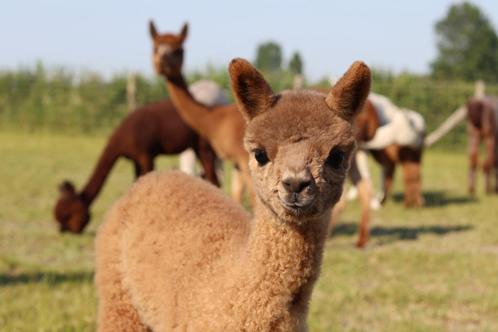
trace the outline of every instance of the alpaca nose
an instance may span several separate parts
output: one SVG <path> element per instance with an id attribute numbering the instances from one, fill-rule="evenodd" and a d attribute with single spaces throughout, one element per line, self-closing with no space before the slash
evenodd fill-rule
<path id="1" fill-rule="evenodd" d="M 290 193 L 300 193 L 306 189 L 311 186 L 312 182 L 311 177 L 288 177 L 282 180 L 282 184 L 286 191 Z"/>

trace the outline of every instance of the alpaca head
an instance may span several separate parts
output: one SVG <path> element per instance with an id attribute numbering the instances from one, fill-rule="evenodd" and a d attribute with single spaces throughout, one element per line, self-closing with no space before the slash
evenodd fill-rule
<path id="1" fill-rule="evenodd" d="M 287 222 L 302 223 L 325 214 L 340 199 L 343 184 L 349 165 L 350 156 L 355 148 L 355 140 L 352 127 L 353 118 L 361 108 L 368 94 L 370 85 L 370 72 L 368 66 L 357 61 L 327 94 L 314 91 L 286 91 L 275 95 L 260 73 L 245 60 L 236 59 L 231 62 L 229 69 L 232 87 L 239 108 L 247 122 L 244 144 L 250 155 L 249 165 L 253 179 L 256 194 L 267 208 L 279 219 Z"/>
<path id="2" fill-rule="evenodd" d="M 90 215 L 87 204 L 84 201 L 76 192 L 73 184 L 68 181 L 64 181 L 59 187 L 60 196 L 54 208 L 54 213 L 56 220 L 59 225 L 59 230 L 62 232 L 81 233 L 90 220 Z"/>
<path id="3" fill-rule="evenodd" d="M 183 44 L 188 34 L 188 23 L 184 24 L 179 34 L 173 34 L 169 33 L 163 34 L 159 34 L 153 22 L 149 21 L 149 29 L 153 44 L 153 53 L 152 57 L 155 70 L 157 74 L 164 75 L 168 77 L 173 77 L 180 74 L 183 62 Z"/>

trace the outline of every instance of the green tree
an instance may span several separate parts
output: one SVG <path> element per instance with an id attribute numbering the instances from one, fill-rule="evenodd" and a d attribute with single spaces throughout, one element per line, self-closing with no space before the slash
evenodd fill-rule
<path id="1" fill-rule="evenodd" d="M 299 53 L 300 52 L 295 52 L 292 56 L 290 61 L 289 64 L 289 70 L 292 74 L 297 75 L 302 75 L 303 73 L 303 64 L 302 59 Z"/>
<path id="2" fill-rule="evenodd" d="M 494 29 L 489 20 L 477 6 L 467 2 L 454 4 L 450 7 L 446 16 L 435 24 L 435 28 L 437 39 L 438 56 L 431 64 L 433 76 L 437 78 L 473 80 L 482 79 L 495 82 L 498 81 L 498 38 Z"/>
<path id="3" fill-rule="evenodd" d="M 257 49 L 257 53 L 255 63 L 258 68 L 264 71 L 273 72 L 280 71 L 282 63 L 282 53 L 280 45 L 275 42 L 270 41 L 260 44 Z"/>

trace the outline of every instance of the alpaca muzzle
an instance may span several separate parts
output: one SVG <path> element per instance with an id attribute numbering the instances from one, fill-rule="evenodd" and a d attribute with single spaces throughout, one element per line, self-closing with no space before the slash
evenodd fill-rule
<path id="1" fill-rule="evenodd" d="M 310 173 L 306 171 L 304 171 L 285 176 L 281 181 L 278 193 L 280 201 L 285 209 L 291 212 L 295 212 L 299 213 L 306 212 L 313 204 L 316 198 L 316 185 L 314 180 Z"/>

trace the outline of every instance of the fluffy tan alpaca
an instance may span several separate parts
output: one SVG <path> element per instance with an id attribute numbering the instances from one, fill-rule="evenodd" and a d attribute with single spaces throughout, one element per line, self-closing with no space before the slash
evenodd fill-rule
<path id="1" fill-rule="evenodd" d="M 236 203 L 226 198 L 219 189 L 206 182 L 178 172 L 155 172 L 141 178 L 124 197 L 113 206 L 98 234 L 96 242 L 97 266 L 96 281 L 100 298 L 98 324 L 99 331 L 304 331 L 311 292 L 319 273 L 331 209 L 341 196 L 343 184 L 355 144 L 351 126 L 352 119 L 369 92 L 370 74 L 367 65 L 356 62 L 328 94 L 311 91 L 290 91 L 274 94 L 264 78 L 245 59 L 232 60 L 229 68 L 233 91 L 240 109 L 248 123 L 243 144 L 250 154 L 249 166 L 256 191 L 255 217 L 251 219 Z"/>
<path id="2" fill-rule="evenodd" d="M 183 120 L 202 137 L 209 141 L 219 158 L 232 162 L 237 167 L 234 171 L 242 173 L 233 178 L 242 177 L 243 185 L 234 187 L 233 194 L 235 201 L 242 202 L 243 191 L 246 187 L 252 203 L 254 203 L 254 194 L 248 166 L 249 156 L 243 145 L 244 131 L 246 124 L 236 105 L 222 105 L 213 107 L 205 106 L 194 99 L 182 74 L 183 54 L 183 44 L 188 35 L 188 24 L 184 25 L 179 34 L 173 34 L 169 33 L 159 34 L 152 20 L 149 27 L 153 45 L 153 61 L 156 72 L 165 77 L 166 85 L 172 101 Z"/>

